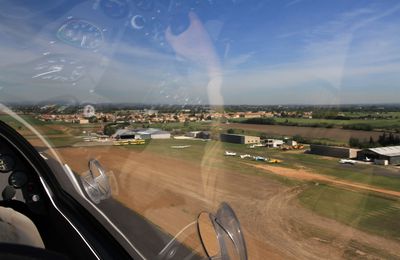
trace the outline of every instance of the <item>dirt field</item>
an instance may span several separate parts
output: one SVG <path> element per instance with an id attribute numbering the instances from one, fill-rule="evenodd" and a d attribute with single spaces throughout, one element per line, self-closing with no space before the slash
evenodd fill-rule
<path id="1" fill-rule="evenodd" d="M 348 142 L 350 137 L 369 140 L 371 135 L 376 141 L 381 133 L 382 132 L 370 131 L 361 131 L 351 130 L 332 128 L 320 128 L 304 127 L 292 126 L 270 125 L 243 124 L 238 123 L 233 123 L 229 124 L 219 124 L 218 127 L 239 129 L 256 131 L 263 132 L 267 133 L 267 134 L 280 136 L 285 135 L 290 136 L 299 135 L 305 138 L 323 138 L 340 141 L 346 143 Z"/>
<path id="2" fill-rule="evenodd" d="M 364 258 L 383 258 L 373 253 L 365 252 L 354 246 L 354 242 L 387 252 L 400 259 L 399 243 L 363 232 L 329 219 L 318 216 L 299 205 L 296 198 L 302 190 L 302 186 L 288 187 L 263 176 L 247 175 L 208 167 L 207 161 L 203 159 L 197 164 L 174 158 L 160 156 L 146 150 L 141 152 L 115 147 L 89 147 L 85 148 L 64 148 L 57 150 L 76 173 L 81 173 L 87 170 L 87 161 L 91 158 L 98 158 L 116 177 L 116 185 L 114 185 L 114 197 L 171 234 L 176 234 L 182 228 L 193 221 L 201 210 L 209 210 L 214 211 L 220 202 L 227 201 L 234 208 L 243 227 L 249 252 L 250 259 L 341 259 L 346 258 L 349 251 Z M 318 236 L 322 229 L 324 234 L 328 234 L 335 239 L 327 241 L 325 236 Z M 274 169 L 264 169 L 269 172 L 274 172 Z"/>

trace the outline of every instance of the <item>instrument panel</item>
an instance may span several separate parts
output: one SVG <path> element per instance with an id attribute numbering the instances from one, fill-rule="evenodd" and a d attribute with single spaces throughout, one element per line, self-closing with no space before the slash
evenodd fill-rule
<path id="1" fill-rule="evenodd" d="M 5 201 L 16 200 L 24 202 L 33 213 L 40 214 L 45 214 L 45 195 L 38 175 L 21 154 L 13 146 L 9 144 L 7 140 L 0 136 L 0 187 L 3 192 L 1 200 Z"/>

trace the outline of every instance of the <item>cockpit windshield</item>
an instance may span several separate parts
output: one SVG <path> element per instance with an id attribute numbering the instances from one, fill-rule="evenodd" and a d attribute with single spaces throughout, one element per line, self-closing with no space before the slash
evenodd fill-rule
<path id="1" fill-rule="evenodd" d="M 292 0 L 282 1 L 242 0 L 0 0 L 0 120 L 14 128 L 37 149 L 52 169 L 62 188 L 99 220 L 132 256 L 147 259 L 331 259 L 354 258 L 376 259 L 399 258 L 400 217 L 400 105 L 399 101 L 400 37 L 400 4 L 396 1 L 326 1 Z M 0 151 L 0 172 L 11 172 L 12 158 Z"/>

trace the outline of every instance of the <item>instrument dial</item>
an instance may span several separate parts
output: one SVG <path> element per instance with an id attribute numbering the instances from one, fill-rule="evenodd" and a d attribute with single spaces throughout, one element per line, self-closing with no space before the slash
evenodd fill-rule
<path id="1" fill-rule="evenodd" d="M 10 185 L 17 189 L 18 189 L 24 186 L 28 181 L 28 177 L 25 172 L 19 171 L 15 171 L 17 172 L 13 172 L 9 177 L 9 181 L 8 179 Z"/>
<path id="2" fill-rule="evenodd" d="M 12 157 L 8 155 L 0 155 L 0 172 L 5 173 L 9 172 L 13 170 L 15 166 L 15 162 L 13 158 L 14 157 Z"/>
<path id="3" fill-rule="evenodd" d="M 87 21 L 79 19 L 71 19 L 64 24 L 60 27 L 57 33 L 57 38 L 66 43 L 70 45 L 78 48 L 87 49 L 96 49 L 102 45 L 103 41 L 103 34 L 101 30 L 96 26 Z"/>
<path id="4" fill-rule="evenodd" d="M 33 78 L 45 80 L 49 80 L 61 82 L 73 82 L 78 80 L 86 74 L 86 69 L 84 65 L 78 60 L 70 58 L 59 56 L 61 57 L 55 56 L 57 57 L 50 57 L 46 59 L 46 60 L 42 62 L 37 64 L 34 69 L 36 73 L 31 77 Z"/>

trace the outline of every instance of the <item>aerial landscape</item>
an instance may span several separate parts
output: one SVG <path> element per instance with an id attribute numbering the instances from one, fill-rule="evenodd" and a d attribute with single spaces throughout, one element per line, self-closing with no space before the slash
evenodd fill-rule
<path id="1" fill-rule="evenodd" d="M 108 245 L 123 254 L 144 259 L 214 259 L 400 259 L 400 26 L 400 3 L 394 0 L 335 1 L 284 0 L 280 1 L 208 0 L 103 0 L 71 1 L 62 0 L 22 1 L 3 0 L 0 10 L 0 143 L 8 143 L 9 148 L 0 147 L 0 171 L 5 189 L 23 192 L 30 185 L 11 187 L 18 168 L 7 167 L 7 158 L 24 161 L 24 170 L 48 193 L 48 208 L 58 210 L 71 233 L 82 237 L 81 246 L 94 254 L 98 252 L 111 253 L 99 241 L 112 241 Z M 32 161 L 11 140 L 21 137 L 21 147 L 33 152 Z M 212 225 L 203 233 L 200 229 L 200 220 L 203 215 Z M 28 204 L 44 201 L 26 191 Z M 12 201 L 17 197 L 4 193 L 2 202 Z M 237 257 L 227 257 L 224 246 L 229 247 Z M 85 223 L 82 234 L 72 224 Z M 78 221 L 68 221 L 70 215 L 83 217 Z M 204 244 L 215 242 L 209 253 Z M 94 251 L 84 238 L 93 242 Z M 34 160 L 44 168 L 34 167 Z"/>
<path id="2" fill-rule="evenodd" d="M 318 106 L 244 106 L 222 107 L 190 106 L 185 107 L 173 106 L 97 105 L 73 106 L 53 104 L 41 105 L 15 105 L 10 105 L 18 116 L 36 128 L 78 175 L 84 173 L 89 158 L 98 158 L 114 176 L 113 196 L 124 205 L 146 217 L 151 222 L 170 234 L 176 234 L 182 228 L 182 224 L 192 221 L 200 209 L 214 209 L 221 201 L 227 201 L 234 207 L 244 228 L 250 257 L 259 258 L 266 256 L 280 258 L 357 257 L 400 258 L 397 248 L 400 231 L 400 226 L 396 220 L 400 213 L 400 195 L 399 150 L 400 107 L 395 105 L 330 107 Z M 22 124 L 8 115 L 1 115 L 0 119 L 13 126 L 41 151 L 46 151 L 41 140 Z M 394 149 L 395 153 L 387 157 L 382 147 Z"/>

